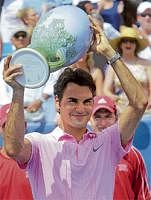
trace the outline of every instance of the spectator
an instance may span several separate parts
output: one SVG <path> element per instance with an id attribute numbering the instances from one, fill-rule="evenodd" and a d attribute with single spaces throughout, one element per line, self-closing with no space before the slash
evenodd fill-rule
<path id="1" fill-rule="evenodd" d="M 123 25 L 130 27 L 131 27 L 135 24 L 138 25 L 137 20 L 137 9 L 138 5 L 143 1 L 141 0 L 124 0 L 124 9 L 122 13 L 123 19 Z"/>
<path id="2" fill-rule="evenodd" d="M 45 116 L 42 108 L 42 103 L 39 103 L 39 98 L 43 97 L 42 96 L 43 86 L 42 87 L 34 89 L 32 89 L 26 88 L 25 91 L 24 100 L 24 104 L 26 120 L 29 121 L 39 121 L 43 120 Z M 29 44 L 30 40 L 29 36 L 25 28 L 21 27 L 12 31 L 11 42 L 15 49 L 15 50 L 20 49 L 25 47 Z M 4 62 L 5 58 L 1 60 L 0 65 L 0 83 L 1 87 L 0 94 L 3 98 L 0 99 L 0 106 L 10 103 L 11 103 L 12 99 L 12 88 L 5 83 L 3 79 L 3 72 L 2 74 Z"/>
<path id="3" fill-rule="evenodd" d="M 29 44 L 29 40 L 28 35 L 25 28 L 24 27 L 20 27 L 20 28 L 15 29 L 11 31 L 11 38 L 10 40 L 12 45 L 14 49 L 15 50 L 25 47 Z M 3 80 L 3 72 L 2 74 L 4 62 L 5 58 L 3 58 L 0 63 L 0 86 L 1 84 L 0 96 L 4 98 L 0 98 L 0 106 L 7 104 L 11 102 L 12 94 L 12 88 L 7 85 Z"/>
<path id="4" fill-rule="evenodd" d="M 148 45 L 148 41 L 147 40 L 140 37 L 135 29 L 130 27 L 123 27 L 121 30 L 121 36 L 110 41 L 113 47 L 113 48 L 119 51 L 122 57 L 123 61 L 127 66 L 131 72 L 135 77 L 142 85 L 144 89 L 145 94 L 149 97 L 148 110 L 145 110 L 149 112 L 151 104 L 151 90 L 150 92 L 151 84 L 151 63 L 147 60 L 138 57 L 137 54 L 140 50 L 144 49 Z M 119 80 L 118 78 L 111 67 L 110 65 L 106 73 L 104 85 L 104 93 L 115 101 L 117 102 L 117 104 L 119 112 L 122 112 L 127 105 L 128 103 L 126 95 L 123 90 Z"/>
<path id="5" fill-rule="evenodd" d="M 114 51 L 97 23 L 92 20 L 92 25 L 96 40 L 91 48 L 105 55 L 112 65 L 115 71 L 119 76 L 123 87 L 129 99 L 129 104 L 119 119 L 118 126 L 117 124 L 107 129 L 103 130 L 103 134 L 98 135 L 87 132 L 86 126 L 91 116 L 93 105 L 93 97 L 95 93 L 95 85 L 91 75 L 82 69 L 75 69 L 67 68 L 60 76 L 55 85 L 56 105 L 60 114 L 62 122 L 62 128 L 57 127 L 52 133 L 43 135 L 39 134 L 27 134 L 24 141 L 24 123 L 23 100 L 24 88 L 17 83 L 14 79 L 16 76 L 21 74 L 21 67 L 17 65 L 12 68 L 9 67 L 10 57 L 8 57 L 4 67 L 4 79 L 13 89 L 13 99 L 7 121 L 5 131 L 5 136 L 4 140 L 6 153 L 14 158 L 23 167 L 27 167 L 35 200 L 36 199 L 94 199 L 99 200 L 101 197 L 105 199 L 112 199 L 113 195 L 114 175 L 115 167 L 122 157 L 129 151 L 134 131 L 147 106 L 147 100 L 142 88 L 135 79 L 126 67 L 121 60 L 119 55 Z M 127 82 L 131 82 L 131 87 L 127 87 Z"/>
<path id="6" fill-rule="evenodd" d="M 151 55 L 150 57 L 151 53 L 151 3 L 150 1 L 146 1 L 141 3 L 140 4 L 137 9 L 137 20 L 140 25 L 137 29 L 141 36 L 146 37 L 149 41 L 149 46 L 144 49 L 144 50 L 139 53 L 139 56 L 143 57 L 142 58 L 151 60 Z"/>
<path id="7" fill-rule="evenodd" d="M 25 170 L 20 169 L 18 165 L 15 160 L 9 157 L 6 153 L 4 147 L 0 148 L 0 193 L 0 199 L 3 200 L 31 200 L 33 199 L 30 184 L 27 175 L 28 175 L 25 171 Z M 7 118 L 7 114 L 10 107 L 10 104 L 7 104 L 0 108 L 0 134 L 2 134 L 3 135 L 5 131 L 5 125 Z"/>
<path id="8" fill-rule="evenodd" d="M 133 146 L 130 150 L 123 158 L 117 166 L 116 169 L 115 179 L 114 194 L 114 200 L 127 199 L 135 199 L 139 200 L 144 199 L 144 200 L 151 199 L 151 196 L 149 190 L 145 165 L 144 161 L 139 151 Z M 93 129 L 97 132 L 99 133 L 103 130 L 111 126 L 117 122 L 118 118 L 118 114 L 117 110 L 116 105 L 109 97 L 105 96 L 97 96 L 95 97 L 94 98 L 94 106 L 92 114 L 93 125 Z"/>
<path id="9" fill-rule="evenodd" d="M 103 17 L 104 21 L 111 24 L 116 30 L 119 30 L 121 25 L 122 25 L 123 21 L 122 19 L 122 15 L 121 15 L 123 11 L 124 5 L 123 1 L 106 0 L 100 0 L 98 3 L 98 10 L 99 14 Z"/>
<path id="10" fill-rule="evenodd" d="M 17 11 L 22 8 L 24 0 L 4 0 L 2 8 L 1 17 L 0 25 L 2 40 L 3 43 L 8 43 L 10 42 L 10 38 L 12 34 L 11 35 L 12 30 L 15 30 L 21 26 L 22 24 L 21 22 L 16 16 Z"/>
<path id="11" fill-rule="evenodd" d="M 38 22 L 39 18 L 38 12 L 37 14 L 33 8 L 22 8 L 24 9 L 20 9 L 17 14 L 17 17 L 23 22 L 27 29 L 29 35 L 32 36 L 32 32 L 34 27 L 35 27 L 37 22 Z"/>
<path id="12" fill-rule="evenodd" d="M 78 3 L 77 6 L 78 7 L 85 11 L 87 14 L 92 15 L 90 14 L 95 13 L 95 10 L 92 3 L 90 2 L 92 1 L 82 1 Z"/>

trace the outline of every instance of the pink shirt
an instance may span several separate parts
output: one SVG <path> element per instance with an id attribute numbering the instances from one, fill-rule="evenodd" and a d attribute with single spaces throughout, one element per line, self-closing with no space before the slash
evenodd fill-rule
<path id="1" fill-rule="evenodd" d="M 130 146 L 128 144 L 124 150 L 121 145 L 120 136 L 117 123 L 116 124 L 104 130 L 101 134 L 97 135 L 89 132 L 84 135 L 82 140 L 78 143 L 76 141 L 71 135 L 65 134 L 58 126 L 52 133 L 43 135 L 38 133 L 27 134 L 26 137 L 31 141 L 32 145 L 32 152 L 30 160 L 28 163 L 27 167 L 31 184 L 35 199 L 40 200 L 105 200 L 109 200 L 113 198 L 113 188 L 114 182 L 115 168 L 118 163 L 128 150 L 129 150 Z"/>

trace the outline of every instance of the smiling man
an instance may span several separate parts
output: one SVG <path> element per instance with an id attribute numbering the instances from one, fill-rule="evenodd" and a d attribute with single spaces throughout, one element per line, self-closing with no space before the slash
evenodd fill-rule
<path id="1" fill-rule="evenodd" d="M 54 88 L 56 105 L 59 112 L 62 124 L 61 128 L 57 127 L 54 131 L 49 134 L 42 135 L 39 133 L 32 133 L 24 138 L 24 119 L 23 104 L 24 88 L 15 81 L 15 77 L 22 74 L 21 67 L 17 65 L 12 67 L 9 66 L 10 57 L 6 60 L 3 73 L 4 79 L 13 89 L 13 97 L 11 107 L 6 125 L 4 143 L 7 154 L 17 160 L 21 167 L 26 167 L 28 171 L 34 197 L 34 199 L 39 199 L 48 200 L 52 199 L 59 200 L 82 200 L 86 199 L 88 200 L 113 199 L 113 194 L 115 167 L 120 160 L 128 151 L 131 145 L 129 141 L 133 138 L 134 131 L 146 108 L 147 104 L 147 100 L 142 88 L 129 71 L 120 58 L 119 54 L 113 50 L 100 27 L 95 21 L 92 21 L 96 40 L 92 48 L 106 56 L 116 73 L 119 77 L 124 90 L 129 100 L 129 104 L 119 119 L 118 123 L 111 127 L 102 131 L 102 134 L 88 132 L 86 126 L 91 116 L 93 108 L 93 98 L 95 94 L 95 86 L 91 75 L 84 70 L 67 68 L 59 77 Z M 131 82 L 131 87 L 127 84 Z"/>

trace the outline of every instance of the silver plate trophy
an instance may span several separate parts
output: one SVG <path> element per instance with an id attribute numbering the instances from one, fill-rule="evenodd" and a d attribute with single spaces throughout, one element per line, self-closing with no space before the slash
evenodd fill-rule
<path id="1" fill-rule="evenodd" d="M 60 6 L 51 10 L 41 17 L 39 21 L 33 31 L 30 46 L 27 48 L 17 51 L 13 55 L 11 62 L 13 64 L 15 63 L 22 64 L 24 72 L 24 75 L 16 79 L 20 84 L 26 87 L 31 88 L 35 88 L 44 85 L 48 78 L 50 73 L 55 71 L 63 67 L 68 66 L 78 61 L 81 57 L 85 55 L 89 48 L 91 43 L 93 33 L 90 27 L 90 22 L 87 14 L 81 9 L 75 6 L 65 5 L 67 6 Z"/>
<path id="2" fill-rule="evenodd" d="M 12 56 L 10 64 L 21 64 L 23 69 L 23 75 L 16 77 L 16 81 L 20 83 L 23 86 L 27 88 L 36 88 L 40 87 L 44 84 L 45 84 L 49 77 L 49 68 L 47 63 L 44 57 L 38 52 L 32 49 L 28 48 L 22 48 L 24 49 L 17 50 Z"/>

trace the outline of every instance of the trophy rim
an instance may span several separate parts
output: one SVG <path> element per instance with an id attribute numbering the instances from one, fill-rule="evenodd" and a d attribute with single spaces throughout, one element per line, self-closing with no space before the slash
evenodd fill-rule
<path id="1" fill-rule="evenodd" d="M 23 80 L 23 79 L 27 80 L 27 73 L 26 73 L 23 75 L 16 77 L 16 81 L 24 87 L 29 88 L 38 88 L 44 85 L 47 81 L 49 77 L 50 72 L 48 64 L 46 60 L 43 55 L 42 55 L 36 50 L 26 47 L 27 48 L 23 48 L 16 51 L 12 54 L 12 58 L 11 59 L 10 64 L 21 64 L 23 66 L 23 70 L 26 71 L 28 71 L 25 69 L 27 69 L 24 65 L 26 61 L 25 60 L 21 61 L 19 61 L 23 63 L 19 63 L 17 62 L 18 58 L 21 59 L 26 55 L 30 54 L 30 56 L 38 62 L 42 63 L 41 64 L 42 69 L 40 68 L 37 67 L 38 70 L 41 69 L 41 72 L 44 70 L 44 76 L 38 76 L 39 80 L 34 83 L 34 79 L 32 79 L 32 82 L 25 83 Z M 39 72 L 38 71 L 37 75 L 43 74 Z M 34 77 L 32 78 L 36 77 L 35 74 L 32 76 Z M 32 59 L 31 61 L 31 68 L 32 66 Z M 34 70 L 34 73 L 37 71 L 35 70 Z"/>

